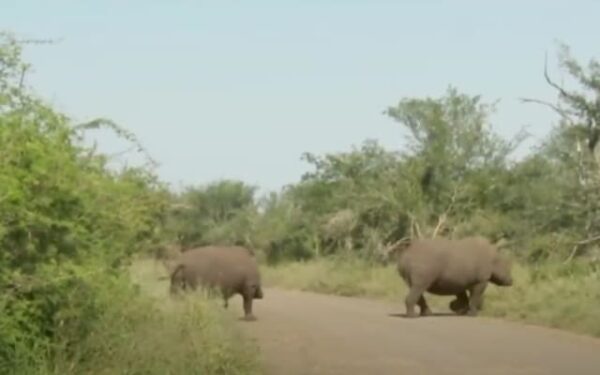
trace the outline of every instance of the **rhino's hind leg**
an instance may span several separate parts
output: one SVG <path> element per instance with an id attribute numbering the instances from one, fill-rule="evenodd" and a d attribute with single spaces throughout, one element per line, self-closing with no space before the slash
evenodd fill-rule
<path id="1" fill-rule="evenodd" d="M 231 298 L 233 294 L 229 288 L 224 288 L 224 287 L 220 289 L 221 296 L 223 300 L 223 305 L 224 309 L 228 309 L 229 304 L 228 303 L 229 299 Z"/>
<path id="2" fill-rule="evenodd" d="M 173 297 L 178 296 L 180 292 L 185 290 L 187 286 L 185 278 L 183 274 L 184 269 L 183 265 L 180 264 L 175 267 L 174 266 L 172 271 L 169 277 L 170 281 L 169 290 L 169 295 Z"/>
<path id="3" fill-rule="evenodd" d="M 465 290 L 462 292 L 457 294 L 455 299 L 450 302 L 449 305 L 450 310 L 459 315 L 463 315 L 467 313 L 469 308 L 469 299 Z"/>
<path id="4" fill-rule="evenodd" d="M 252 321 L 256 320 L 256 318 L 253 314 L 252 310 L 253 300 L 252 295 L 244 291 L 243 296 L 244 319 L 244 320 L 248 321 Z"/>
<path id="5" fill-rule="evenodd" d="M 264 294 L 260 285 L 256 285 L 255 287 L 254 285 L 254 299 L 262 299 L 264 298 Z"/>
<path id="6" fill-rule="evenodd" d="M 432 314 L 432 312 L 428 305 L 424 296 L 422 293 L 418 301 L 418 304 L 420 308 L 420 315 L 423 316 L 428 316 Z"/>
<path id="7" fill-rule="evenodd" d="M 427 305 L 423 296 L 426 289 L 425 287 L 418 286 L 413 284 L 410 289 L 408 294 L 405 299 L 406 311 L 406 317 L 416 317 L 417 315 L 415 311 L 415 306 L 417 302 L 422 310 L 424 305 L 428 309 Z"/>

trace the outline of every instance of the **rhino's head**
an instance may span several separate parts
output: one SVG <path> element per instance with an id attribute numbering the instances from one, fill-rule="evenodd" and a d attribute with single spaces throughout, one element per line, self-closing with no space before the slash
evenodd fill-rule
<path id="1" fill-rule="evenodd" d="M 513 281 L 511 269 L 512 269 L 512 265 L 509 259 L 505 256 L 498 254 L 494 259 L 492 266 L 492 272 L 490 282 L 498 286 L 502 286 L 507 287 L 513 285 Z"/>

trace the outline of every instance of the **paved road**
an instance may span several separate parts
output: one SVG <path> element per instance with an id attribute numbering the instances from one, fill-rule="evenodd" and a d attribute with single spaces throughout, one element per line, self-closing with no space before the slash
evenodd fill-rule
<path id="1" fill-rule="evenodd" d="M 509 375 L 516 374 L 571 375 L 600 374 L 600 340 L 579 336 L 556 330 L 499 321 L 480 317 L 434 316 L 425 318 L 409 319 L 403 317 L 403 303 L 391 304 L 368 300 L 321 295 L 304 292 L 267 289 L 265 299 L 255 303 L 256 322 L 239 322 L 240 326 L 259 342 L 268 374 L 284 375 L 339 374 L 395 374 L 498 374 Z M 240 297 L 231 300 L 230 308 L 241 312 Z"/>

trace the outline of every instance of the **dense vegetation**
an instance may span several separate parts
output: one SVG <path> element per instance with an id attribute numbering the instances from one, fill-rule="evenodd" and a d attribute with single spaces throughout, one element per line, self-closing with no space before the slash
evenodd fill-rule
<path id="1" fill-rule="evenodd" d="M 83 134 L 89 128 L 108 127 L 134 143 L 136 138 L 109 121 L 101 119 L 77 125 L 38 98 L 24 86 L 28 66 L 21 59 L 22 45 L 10 34 L 2 33 L 0 40 L 0 374 L 128 373 L 132 374 L 251 373 L 254 363 L 243 355 L 246 349 L 238 348 L 239 339 L 222 332 L 213 332 L 228 326 L 221 318 L 216 319 L 210 311 L 220 311 L 207 300 L 200 310 L 192 302 L 187 313 L 174 320 L 171 314 L 159 309 L 150 298 L 139 293 L 128 275 L 132 256 L 150 249 L 160 240 L 170 198 L 167 189 L 157 179 L 149 166 L 112 170 L 107 167 L 108 158 L 83 144 Z"/>
<path id="2" fill-rule="evenodd" d="M 501 307 L 499 298 L 489 305 L 486 312 L 600 334 L 600 326 L 594 317 L 600 314 L 599 268 L 600 218 L 600 169 L 597 144 L 600 133 L 600 64 L 593 60 L 585 68 L 571 57 L 568 48 L 562 47 L 559 54 L 561 66 L 582 91 L 571 91 L 556 84 L 548 74 L 542 75 L 558 94 L 557 104 L 549 103 L 533 98 L 523 99 L 523 105 L 544 105 L 557 113 L 557 124 L 548 124 L 548 136 L 523 158 L 515 159 L 512 152 L 528 138 L 525 131 L 505 140 L 491 128 L 490 119 L 495 108 L 478 96 L 470 96 L 451 86 L 441 98 L 404 98 L 384 111 L 405 136 L 406 146 L 403 150 L 388 151 L 371 139 L 349 151 L 317 155 L 306 153 L 302 158 L 313 167 L 299 181 L 265 197 L 255 197 L 255 188 L 238 181 L 217 181 L 207 185 L 191 187 L 177 197 L 179 210 L 168 218 L 168 234 L 184 246 L 217 242 L 245 244 L 257 249 L 269 266 L 265 270 L 270 281 L 284 285 L 334 293 L 361 295 L 387 295 L 401 281 L 385 277 L 390 271 L 389 249 L 401 240 L 425 236 L 460 237 L 475 234 L 484 235 L 512 254 L 519 267 L 519 284 L 509 293 L 514 304 Z"/>

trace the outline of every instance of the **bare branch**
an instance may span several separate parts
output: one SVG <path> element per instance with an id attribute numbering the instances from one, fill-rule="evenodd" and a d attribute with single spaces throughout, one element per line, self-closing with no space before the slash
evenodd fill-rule
<path id="1" fill-rule="evenodd" d="M 419 224 L 418 223 L 414 216 L 411 214 L 409 214 L 411 218 L 411 227 L 410 225 L 411 231 L 411 238 L 422 238 L 422 235 Z"/>
<path id="2" fill-rule="evenodd" d="M 73 128 L 76 132 L 84 132 L 90 130 L 96 130 L 104 128 L 107 128 L 111 130 L 118 136 L 132 143 L 137 147 L 137 151 L 144 154 L 150 166 L 153 167 L 157 165 L 157 162 L 152 158 L 148 152 L 142 145 L 138 138 L 133 133 L 118 125 L 114 122 L 105 118 L 98 118 L 87 122 L 75 125 Z"/>
<path id="3" fill-rule="evenodd" d="M 569 116 L 571 114 L 566 110 L 564 110 L 553 104 L 549 102 L 541 100 L 530 98 L 519 98 L 522 102 L 527 103 L 534 103 L 543 105 L 548 107 L 552 109 L 564 119 L 570 122 L 572 122 Z"/>
<path id="4" fill-rule="evenodd" d="M 441 229 L 445 224 L 447 220 L 447 218 L 449 214 L 453 208 L 460 190 L 459 186 L 455 186 L 454 189 L 450 202 L 446 209 L 438 218 L 438 222 L 432 234 L 432 238 L 435 238 Z"/>
<path id="5" fill-rule="evenodd" d="M 26 65 L 22 67 L 21 74 L 19 82 L 19 90 L 22 90 L 24 85 L 25 76 L 28 69 L 28 66 Z"/>
<path id="6" fill-rule="evenodd" d="M 568 263 L 572 261 L 572 260 L 576 255 L 579 248 L 579 245 L 577 244 L 575 245 L 574 245 L 570 254 L 567 258 L 568 259 L 565 259 L 564 263 Z"/>
<path id="7" fill-rule="evenodd" d="M 562 87 L 551 80 L 548 73 L 547 68 L 547 54 L 545 55 L 544 72 L 544 76 L 548 84 L 557 90 L 564 99 L 565 99 L 579 111 L 578 115 L 584 115 L 593 119 L 595 112 L 593 106 L 586 102 L 583 98 L 576 95 L 568 92 Z M 591 129 L 591 123 L 587 126 Z M 580 80 L 584 78 L 578 77 Z M 577 77 L 577 74 L 572 73 Z"/>
<path id="8" fill-rule="evenodd" d="M 567 98 L 571 99 L 571 95 L 565 91 L 562 87 L 555 83 L 551 80 L 548 73 L 547 60 L 547 53 L 545 53 L 544 68 L 544 75 L 545 79 L 549 85 L 550 85 L 560 92 L 560 94 Z"/>
<path id="9" fill-rule="evenodd" d="M 600 240 L 600 235 L 593 237 L 577 242 L 577 245 L 584 245 L 592 243 Z"/>
<path id="10" fill-rule="evenodd" d="M 510 246 L 511 242 L 504 237 L 500 238 L 493 244 L 499 249 L 504 248 Z"/>
<path id="11" fill-rule="evenodd" d="M 110 159 L 117 158 L 128 153 L 136 150 L 138 148 L 135 146 L 133 146 L 129 148 L 122 151 L 107 155 L 107 158 Z"/>
<path id="12" fill-rule="evenodd" d="M 600 235 L 597 236 L 593 237 L 592 237 L 578 242 L 574 245 L 570 254 L 564 262 L 564 263 L 568 263 L 573 260 L 581 246 L 589 244 L 600 240 Z"/>
<path id="13" fill-rule="evenodd" d="M 446 213 L 444 213 L 440 215 L 438 219 L 438 222 L 432 234 L 432 238 L 435 238 L 442 227 L 445 224 L 447 217 Z"/>
<path id="14" fill-rule="evenodd" d="M 419 226 L 415 216 L 410 211 L 406 213 L 410 218 L 411 222 L 410 223 L 410 237 L 411 239 L 416 238 L 421 238 L 422 234 Z"/>
<path id="15" fill-rule="evenodd" d="M 451 200 L 445 212 L 446 215 L 450 213 L 450 212 L 453 208 L 457 198 L 460 188 L 459 186 L 455 186 L 454 189 L 453 194 L 451 198 Z"/>
<path id="16" fill-rule="evenodd" d="M 389 259 L 392 255 L 401 250 L 401 245 L 405 244 L 409 244 L 412 240 L 408 237 L 404 237 L 387 246 L 386 247 L 383 252 L 385 257 Z"/>

